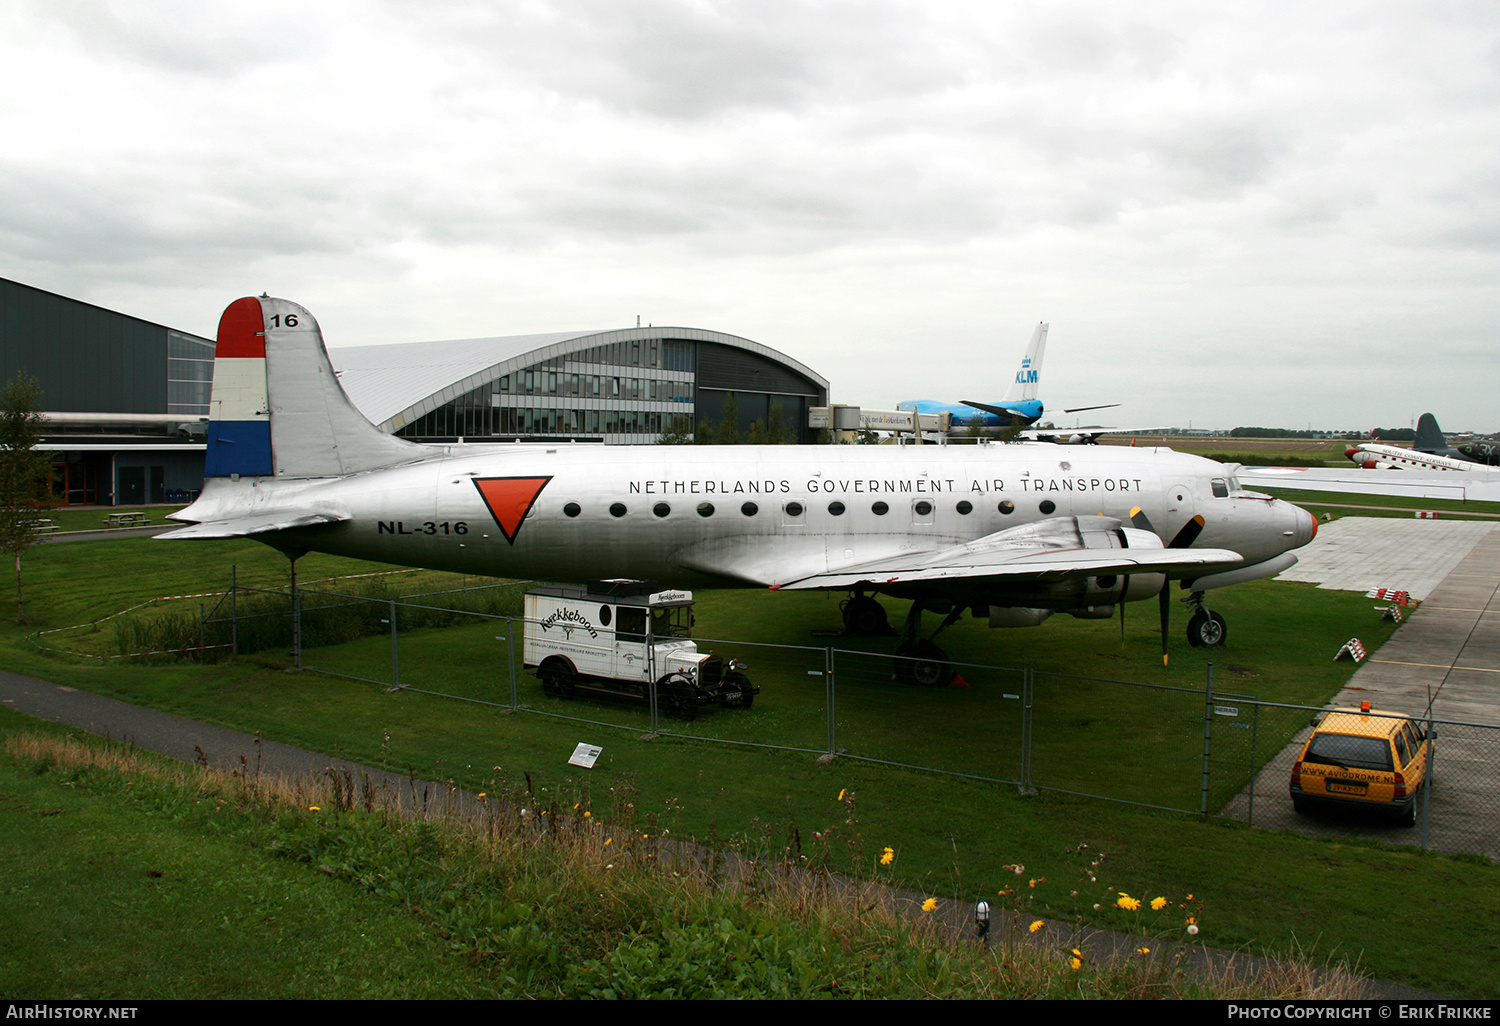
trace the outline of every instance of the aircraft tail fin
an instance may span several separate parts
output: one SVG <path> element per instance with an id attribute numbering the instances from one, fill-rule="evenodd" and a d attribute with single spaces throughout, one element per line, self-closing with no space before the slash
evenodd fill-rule
<path id="1" fill-rule="evenodd" d="M 1001 402 L 1001 406 L 1037 399 L 1039 392 L 1039 376 L 1050 323 L 1041 322 L 1036 327 L 1022 362 L 1010 387 Z"/>
<path id="2" fill-rule="evenodd" d="M 339 476 L 403 463 L 420 455 L 420 446 L 389 436 L 374 425 L 349 401 L 330 364 L 317 321 L 306 309 L 289 301 L 262 296 L 237 299 L 221 316 L 213 375 L 205 477 L 260 476 L 303 478 Z"/>
<path id="3" fill-rule="evenodd" d="M 1434 416 L 1430 413 L 1423 413 L 1418 420 L 1415 434 L 1414 449 L 1419 452 L 1443 453 L 1449 450 L 1448 444 Z"/>

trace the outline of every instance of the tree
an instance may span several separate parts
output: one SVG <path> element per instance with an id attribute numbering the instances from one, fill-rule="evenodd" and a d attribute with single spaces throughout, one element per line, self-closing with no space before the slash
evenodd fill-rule
<path id="1" fill-rule="evenodd" d="M 672 417 L 669 428 L 658 437 L 657 444 L 666 445 L 675 445 L 692 444 L 694 440 L 692 432 L 690 419 L 685 415 L 678 414 Z"/>
<path id="2" fill-rule="evenodd" d="M 696 436 L 698 444 L 723 445 L 735 445 L 742 444 L 738 426 L 739 420 L 737 403 L 734 392 L 730 392 L 727 396 L 721 419 L 717 427 L 700 422 Z"/>
<path id="3" fill-rule="evenodd" d="M 54 505 L 50 492 L 51 465 L 49 456 L 36 448 L 41 438 L 44 420 L 39 409 L 41 391 L 36 379 L 20 374 L 0 391 L 0 548 L 14 555 L 16 574 L 18 621 L 25 622 L 21 572 L 23 552 L 39 540 L 38 522 L 43 512 Z"/>

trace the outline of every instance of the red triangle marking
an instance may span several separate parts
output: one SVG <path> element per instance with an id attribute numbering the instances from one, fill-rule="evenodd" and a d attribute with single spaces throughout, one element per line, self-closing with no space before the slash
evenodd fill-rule
<path id="1" fill-rule="evenodd" d="M 533 477 L 474 479 L 475 485 L 498 526 L 509 542 L 513 544 L 517 533 L 526 515 L 551 477 Z"/>

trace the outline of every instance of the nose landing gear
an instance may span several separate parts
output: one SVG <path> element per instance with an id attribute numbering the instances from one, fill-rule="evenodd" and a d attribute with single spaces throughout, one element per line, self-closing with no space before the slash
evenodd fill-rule
<path id="1" fill-rule="evenodd" d="M 1223 644 L 1227 637 L 1227 626 L 1222 616 L 1208 609 L 1204 603 L 1203 592 L 1193 592 L 1189 598 L 1184 601 L 1190 604 L 1194 609 L 1187 626 L 1187 636 L 1190 645 L 1194 647 L 1213 647 Z"/>

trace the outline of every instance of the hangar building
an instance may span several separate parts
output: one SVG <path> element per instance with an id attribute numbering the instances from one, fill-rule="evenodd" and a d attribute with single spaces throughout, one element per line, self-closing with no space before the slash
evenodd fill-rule
<path id="1" fill-rule="evenodd" d="M 809 408 L 826 405 L 828 381 L 802 364 L 762 344 L 721 332 L 691 328 L 638 328 L 330 349 L 330 356 L 351 399 L 373 421 L 390 433 L 415 440 L 584 440 L 620 444 L 649 444 L 675 428 L 692 433 L 701 425 L 720 426 L 732 395 L 742 440 L 755 420 L 767 424 L 778 417 L 803 443 L 815 440 L 807 425 Z"/>
<path id="2" fill-rule="evenodd" d="M 41 404 L 49 419 L 42 448 L 52 452 L 55 494 L 64 504 L 137 505 L 185 500 L 202 486 L 204 454 L 204 420 L 208 416 L 214 349 L 214 341 L 0 278 L 0 383 L 9 384 L 20 373 L 37 379 L 41 389 Z"/>
<path id="3" fill-rule="evenodd" d="M 620 444 L 653 443 L 668 431 L 720 425 L 732 400 L 741 439 L 753 423 L 778 418 L 803 442 L 812 442 L 808 409 L 827 404 L 828 381 L 804 365 L 760 343 L 722 332 L 691 328 L 638 328 L 330 349 L 330 356 L 349 395 L 365 415 L 383 429 L 414 440 L 487 440 L 586 441 Z M 53 452 L 54 488 L 63 503 L 129 506 L 188 500 L 201 487 L 214 351 L 213 340 L 0 278 L 0 384 L 26 373 L 39 381 L 48 422 L 43 448 Z"/>

